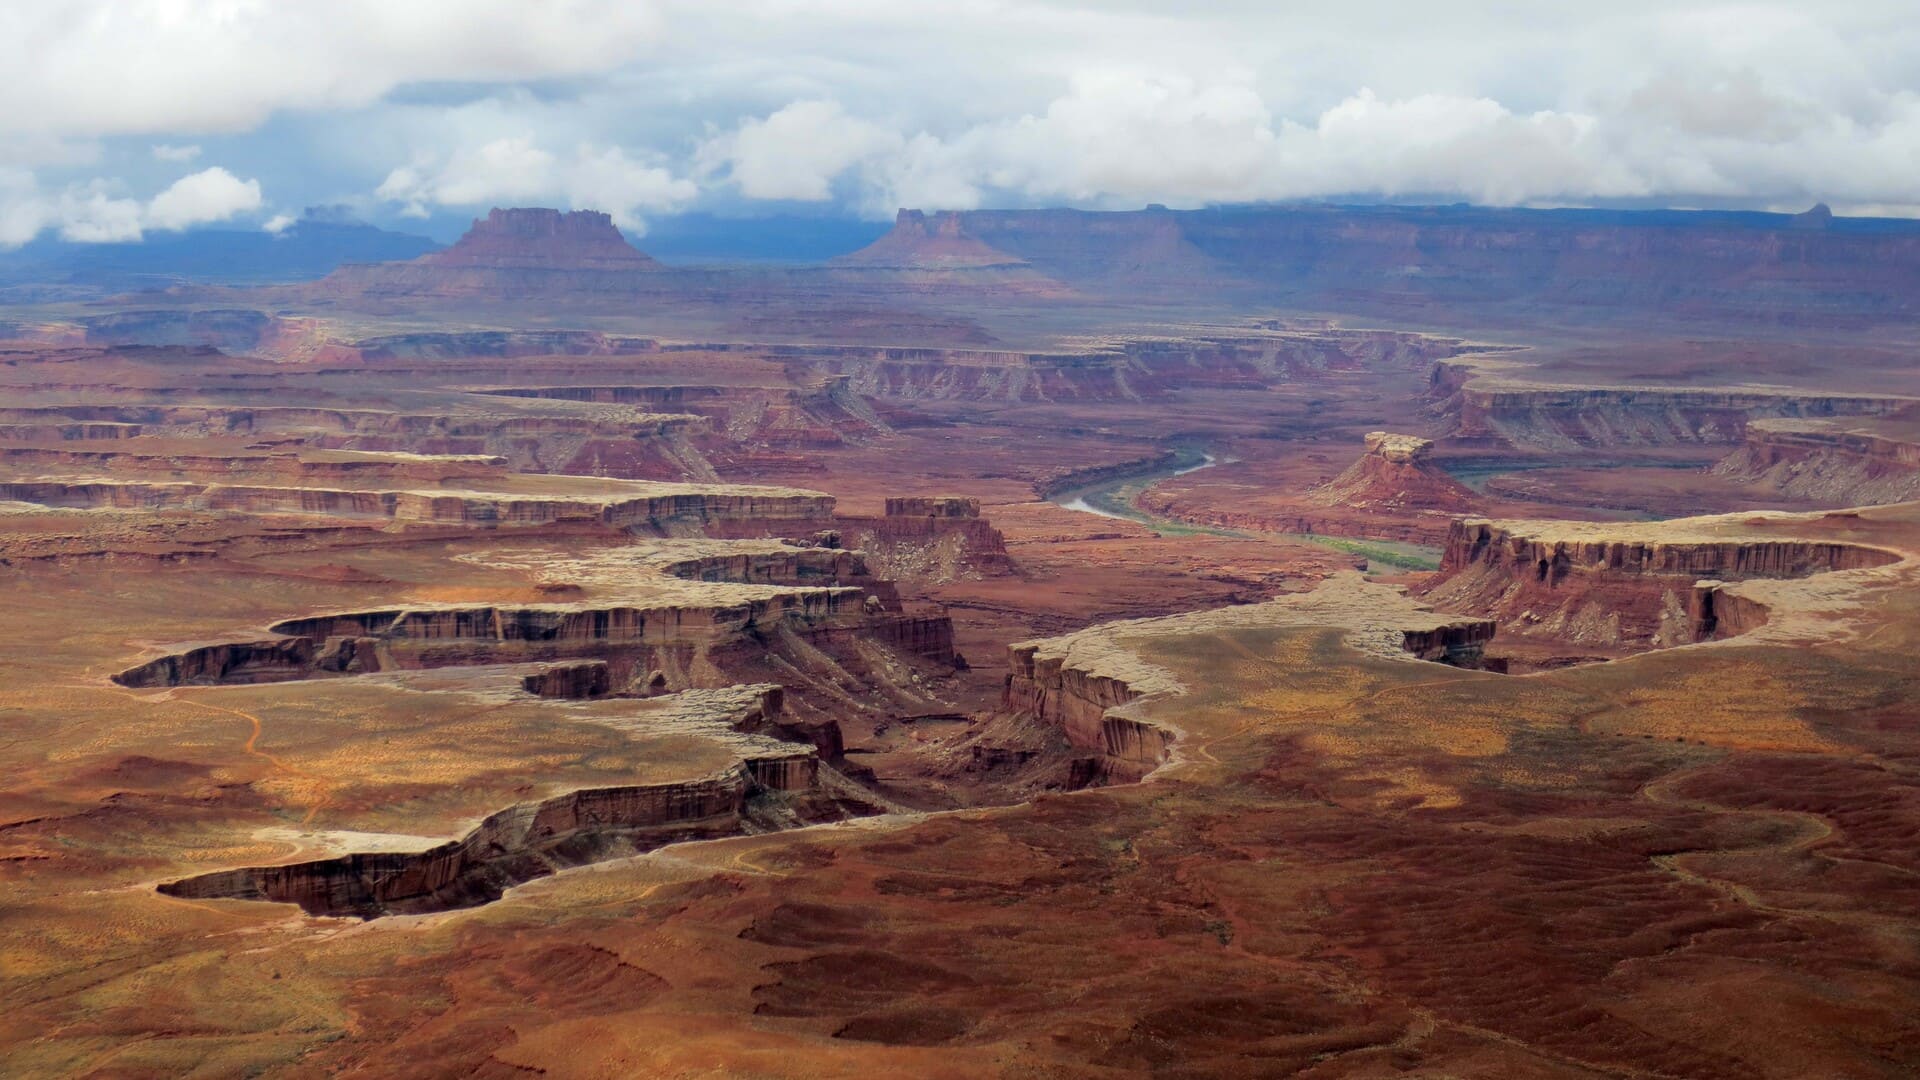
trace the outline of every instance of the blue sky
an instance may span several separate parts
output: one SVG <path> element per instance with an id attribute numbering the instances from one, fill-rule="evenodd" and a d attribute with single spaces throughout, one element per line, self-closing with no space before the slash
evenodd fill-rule
<path id="1" fill-rule="evenodd" d="M 691 211 L 889 218 L 896 207 L 1192 205 L 1297 198 L 1465 200 L 1504 205 L 1647 204 L 1797 208 L 1825 199 L 1842 212 L 1920 214 L 1920 30 L 1910 0 L 1735 4 L 1360 0 L 1323 4 L 1114 2 L 601 0 L 335 0 L 326 4 L 240 0 L 0 0 L 0 245 L 48 235 L 98 242 L 205 225 L 278 228 L 308 204 L 345 204 L 370 221 L 437 232 L 497 204 L 596 207 L 641 234 L 650 219 Z"/>

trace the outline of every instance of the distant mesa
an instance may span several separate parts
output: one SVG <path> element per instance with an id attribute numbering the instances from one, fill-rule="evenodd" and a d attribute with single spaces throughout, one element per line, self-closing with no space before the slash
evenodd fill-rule
<path id="1" fill-rule="evenodd" d="M 961 269 L 1026 266 L 1025 260 L 995 248 L 966 232 L 961 214 L 951 211 L 935 213 L 930 219 L 924 211 L 903 209 L 898 212 L 895 228 L 867 247 L 833 260 L 838 265 L 922 269 Z"/>
<path id="2" fill-rule="evenodd" d="M 1805 212 L 1792 216 L 1791 228 L 1802 229 L 1825 229 L 1831 227 L 1834 217 L 1832 209 L 1822 201 Z"/>
<path id="3" fill-rule="evenodd" d="M 474 224 L 453 246 L 407 261 L 345 266 L 312 287 L 309 297 L 325 301 L 392 303 L 422 299 L 480 301 L 537 300 L 543 302 L 622 303 L 659 291 L 664 266 L 629 243 L 606 213 L 535 208 L 495 209 Z"/>
<path id="4" fill-rule="evenodd" d="M 1380 507 L 1451 510 L 1471 505 L 1476 496 L 1431 461 L 1432 441 L 1418 436 L 1381 432 L 1367 433 L 1361 458 L 1334 479 L 1310 492 L 1307 500 L 1326 506 Z"/>
<path id="5" fill-rule="evenodd" d="M 661 264 L 629 243 L 606 213 L 582 210 L 566 212 L 548 208 L 494 208 L 484 219 L 478 219 L 452 247 L 423 257 L 420 263 L 451 268 L 477 268 L 610 271 L 641 271 L 661 269 Z"/>

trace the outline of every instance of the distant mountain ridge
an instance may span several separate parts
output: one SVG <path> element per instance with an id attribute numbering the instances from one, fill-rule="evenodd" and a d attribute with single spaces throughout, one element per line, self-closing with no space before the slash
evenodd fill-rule
<path id="1" fill-rule="evenodd" d="M 1789 323 L 1920 317 L 1920 220 L 1837 218 L 1823 205 L 1798 215 L 1743 212 L 1496 209 L 1466 206 L 1430 207 L 1301 205 L 1109 212 L 1066 209 L 902 212 L 893 232 L 840 263 L 938 267 L 947 251 L 964 249 L 977 265 L 1004 259 L 1082 290 L 1230 289 L 1273 303 L 1332 310 L 1505 305 L 1585 311 L 1640 310 L 1679 316 L 1754 317 Z"/>

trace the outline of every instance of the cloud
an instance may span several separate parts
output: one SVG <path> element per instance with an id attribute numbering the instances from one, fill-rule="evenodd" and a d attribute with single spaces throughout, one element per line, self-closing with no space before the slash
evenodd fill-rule
<path id="1" fill-rule="evenodd" d="M 51 228 L 64 240 L 81 243 L 139 242 L 148 230 L 176 230 L 223 221 L 258 209 L 263 204 L 259 182 L 239 179 L 223 168 L 214 167 L 180 178 L 147 201 L 126 195 L 120 182 L 98 178 L 68 185 L 57 191 L 46 191 L 30 171 L 0 169 L 0 247 L 18 247 Z"/>
<path id="2" fill-rule="evenodd" d="M 0 4 L 0 108 L 0 132 L 58 132 L 78 136 L 153 133 L 241 132 L 252 129 L 277 110 L 352 108 L 369 104 L 403 83 L 454 80 L 486 82 L 562 77 L 601 71 L 634 57 L 661 29 L 653 5 L 625 0 L 564 0 L 536 5 L 520 0 L 348 0 L 287 4 L 256 0 L 187 3 L 180 0 L 65 0 L 58 4 Z"/>
<path id="3" fill-rule="evenodd" d="M 659 165 L 630 159 L 620 147 L 579 144 L 570 155 L 560 155 L 538 146 L 529 136 L 514 136 L 459 149 L 439 160 L 425 160 L 393 169 L 375 191 L 378 198 L 400 205 L 405 213 L 422 216 L 433 206 L 473 207 L 559 200 L 571 207 L 597 209 L 610 213 L 621 227 L 638 231 L 644 228 L 643 214 L 678 209 L 698 196 L 699 186 Z"/>
<path id="4" fill-rule="evenodd" d="M 159 144 L 151 147 L 151 153 L 154 159 L 161 162 L 184 163 L 194 160 L 201 154 L 201 147 L 195 144 L 181 145 Z"/>
<path id="5" fill-rule="evenodd" d="M 893 132 L 851 117 L 832 103 L 797 102 L 703 145 L 702 153 L 724 162 L 741 191 L 751 197 L 822 198 L 844 184 L 863 213 L 882 218 L 899 206 L 964 209 L 983 205 L 1180 206 L 1332 196 L 1359 198 L 1441 197 L 1498 205 L 1559 204 L 1683 196 L 1736 199 L 1765 195 L 1787 203 L 1834 197 L 1854 204 L 1910 205 L 1904 180 L 1920 163 L 1920 94 L 1887 100 L 1872 126 L 1823 116 L 1744 73 L 1655 80 L 1624 96 L 1622 108 L 1515 110 L 1492 97 L 1434 93 L 1389 98 L 1363 86 L 1304 120 L 1279 117 L 1244 72 L 1204 81 L 1173 73 L 1100 69 L 1074 73 L 1064 91 L 1035 113 L 979 123 L 948 134 Z"/>
<path id="6" fill-rule="evenodd" d="M 34 170 L 49 191 L 86 183 L 112 160 L 137 190 L 156 190 L 202 140 L 293 204 L 344 199 L 393 215 L 497 201 L 601 202 L 630 221 L 691 206 L 724 209 L 761 200 L 823 203 L 878 216 L 900 203 L 929 206 L 1069 204 L 1093 207 L 1324 197 L 1577 203 L 1626 198 L 1692 204 L 1909 206 L 1919 168 L 1920 28 L 1909 0 L 1617 0 L 1601 6 L 1455 0 L 1439 22 L 1415 0 L 1346 0 L 1337 6 L 1224 0 L 1184 8 L 1145 0 L 924 0 L 911 6 L 863 0 L 553 0 L 344 0 L 324 5 L 244 0 L 74 0 L 61 4 L 0 4 L 0 165 Z"/>
<path id="7" fill-rule="evenodd" d="M 255 179 L 242 181 L 223 168 L 213 167 L 180 179 L 154 197 L 146 207 L 145 220 L 150 227 L 165 230 L 181 230 L 196 225 L 226 220 L 239 214 L 256 210 L 261 206 L 261 187 Z"/>
<path id="8" fill-rule="evenodd" d="M 905 141 L 900 135 L 877 124 L 849 116 L 836 101 L 796 101 L 762 119 L 744 121 L 732 133 L 705 142 L 697 157 L 709 171 L 723 169 L 747 198 L 822 201 L 832 198 L 831 182 L 852 165 L 901 149 Z"/>
<path id="9" fill-rule="evenodd" d="M 273 216 L 263 223 L 261 227 L 263 231 L 277 236 L 295 224 L 297 220 L 293 214 L 281 213 Z"/>

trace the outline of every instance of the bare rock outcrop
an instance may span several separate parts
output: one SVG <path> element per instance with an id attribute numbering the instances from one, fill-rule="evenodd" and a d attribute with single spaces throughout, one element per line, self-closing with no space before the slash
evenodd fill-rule
<path id="1" fill-rule="evenodd" d="M 1472 491 L 1449 476 L 1430 460 L 1434 444 L 1428 439 L 1410 435 L 1374 432 L 1365 435 L 1365 449 L 1360 459 L 1334 479 L 1309 492 L 1306 501 L 1317 505 L 1350 507 L 1360 509 L 1427 509 L 1458 512 L 1470 508 L 1477 499 Z"/>
<path id="2" fill-rule="evenodd" d="M 856 547 L 876 571 L 892 579 L 921 578 L 943 581 L 1008 573 L 1014 568 L 1001 533 L 981 517 L 978 498 L 954 496 L 905 496 L 887 498 L 882 517 L 840 515 L 835 518 L 842 542 Z"/>
<path id="3" fill-rule="evenodd" d="M 1760 420 L 1748 424 L 1742 445 L 1713 467 L 1713 472 L 1780 497 L 1845 506 L 1873 505 L 1920 499 L 1920 433 L 1905 416 L 1899 420 L 1876 421 Z"/>
<path id="4" fill-rule="evenodd" d="M 1746 535 L 1723 519 L 1635 524 L 1464 519 L 1454 524 L 1445 548 L 1440 576 L 1422 591 L 1427 600 L 1447 608 L 1495 617 L 1509 632 L 1551 637 L 1576 644 L 1638 648 L 1673 646 L 1726 634 L 1731 627 L 1765 621 L 1749 610 L 1728 616 L 1725 600 L 1715 607 L 1712 588 L 1702 591 L 1703 578 L 1712 586 L 1750 579 L 1800 578 L 1822 573 L 1878 567 L 1900 561 L 1896 552 L 1848 542 L 1789 536 Z"/>
<path id="5" fill-rule="evenodd" d="M 1538 449 L 1570 450 L 1582 447 L 1735 444 L 1743 439 L 1748 422 L 1764 419 L 1891 415 L 1913 406 L 1913 399 L 1890 395 L 1822 393 L 1738 387 L 1586 386 L 1537 384 L 1497 374 L 1483 374 L 1484 361 L 1442 361 L 1434 366 L 1429 390 L 1455 441 Z"/>

